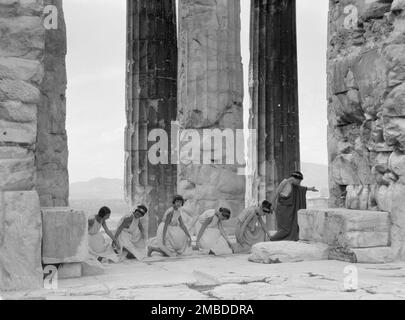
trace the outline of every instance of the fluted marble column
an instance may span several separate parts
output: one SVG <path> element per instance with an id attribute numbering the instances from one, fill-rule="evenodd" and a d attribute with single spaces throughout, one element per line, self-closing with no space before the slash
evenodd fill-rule
<path id="1" fill-rule="evenodd" d="M 293 171 L 300 169 L 299 126 L 297 58 L 296 29 L 296 7 L 295 0 L 251 0 L 251 54 L 250 77 L 250 88 L 252 103 L 251 117 L 249 127 L 257 130 L 257 151 L 258 159 L 254 189 L 252 193 L 256 200 L 271 199 L 278 184 Z"/>
<path id="2" fill-rule="evenodd" d="M 179 72 L 178 93 L 179 103 L 179 120 L 181 129 L 197 129 L 201 134 L 203 129 L 243 129 L 243 72 L 241 60 L 240 37 L 241 24 L 240 17 L 240 0 L 179 0 Z M 214 161 L 210 165 L 188 164 L 181 163 L 179 175 L 179 193 L 183 194 L 189 200 L 190 210 L 193 214 L 197 215 L 208 209 L 214 208 L 220 205 L 231 207 L 234 219 L 244 206 L 245 178 L 236 173 L 237 165 L 219 165 Z"/>
<path id="3" fill-rule="evenodd" d="M 125 144 L 125 192 L 128 203 L 132 206 L 143 203 L 149 207 L 149 236 L 153 236 L 156 232 L 159 219 L 167 208 L 176 190 L 177 172 L 175 165 L 152 165 L 148 158 L 148 151 L 153 142 L 148 142 L 148 136 L 152 129 L 162 129 L 166 131 L 170 140 L 170 122 L 176 119 L 177 104 L 177 72 L 176 9 L 174 0 L 127 0 L 127 69 L 126 104 L 127 122 Z"/>

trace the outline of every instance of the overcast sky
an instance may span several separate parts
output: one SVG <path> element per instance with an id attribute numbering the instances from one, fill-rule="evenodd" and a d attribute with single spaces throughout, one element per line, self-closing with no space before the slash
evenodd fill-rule
<path id="1" fill-rule="evenodd" d="M 116 178 L 123 178 L 124 170 L 125 86 L 126 0 L 64 0 L 64 8 L 67 27 L 68 45 L 67 67 L 68 75 L 67 106 L 67 126 L 69 141 L 69 173 L 71 182 L 84 181 L 97 177 Z M 301 151 L 302 161 L 327 164 L 326 126 L 327 122 L 326 87 L 327 14 L 328 0 L 297 0 L 297 22 L 298 36 Z M 242 0 L 242 53 L 245 70 L 245 86 L 248 86 L 249 40 L 249 19 L 250 1 Z M 245 106 L 249 100 L 245 96 Z"/>

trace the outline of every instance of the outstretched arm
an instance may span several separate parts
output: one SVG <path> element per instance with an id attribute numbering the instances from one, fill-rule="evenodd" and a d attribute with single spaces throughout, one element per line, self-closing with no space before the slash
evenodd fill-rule
<path id="1" fill-rule="evenodd" d="M 201 238 L 205 232 L 207 228 L 213 220 L 213 217 L 205 220 L 201 227 L 197 236 L 197 239 L 196 243 L 198 248 L 200 248 L 200 242 Z"/>
<path id="2" fill-rule="evenodd" d="M 180 226 L 181 228 L 190 240 L 191 240 L 191 236 L 181 216 L 180 215 L 179 220 Z"/>
<path id="3" fill-rule="evenodd" d="M 140 231 L 143 239 L 146 241 L 147 239 L 146 240 L 146 235 L 145 230 L 141 221 L 142 220 L 139 220 L 138 225 Z"/>
<path id="4" fill-rule="evenodd" d="M 267 231 L 267 227 L 264 222 L 262 218 L 262 216 L 261 218 L 259 215 L 258 220 L 263 230 L 267 235 L 270 240 L 271 236 L 268 230 Z"/>
<path id="5" fill-rule="evenodd" d="M 228 237 L 228 236 L 225 231 L 221 222 L 220 220 L 218 223 L 218 227 L 222 236 L 223 236 L 226 241 L 228 245 L 234 254 L 234 249 L 231 242 Z"/>
<path id="6" fill-rule="evenodd" d="M 308 188 L 310 187 L 307 187 L 307 191 L 315 192 L 319 192 L 319 190 L 318 190 L 314 187 Z"/>
<path id="7" fill-rule="evenodd" d="M 104 221 L 102 225 L 104 230 L 105 230 L 105 232 L 114 242 L 114 238 L 115 238 L 113 234 L 108 227 L 105 221 Z"/>
<path id="8" fill-rule="evenodd" d="M 166 216 L 166 218 L 163 231 L 163 236 L 162 241 L 163 245 L 166 245 L 166 236 L 168 227 L 172 220 L 173 216 L 174 213 L 172 212 L 170 213 Z"/>

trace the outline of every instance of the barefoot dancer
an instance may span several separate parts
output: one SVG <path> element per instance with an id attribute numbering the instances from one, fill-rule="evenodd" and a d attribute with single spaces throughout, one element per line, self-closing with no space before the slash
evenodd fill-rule
<path id="1" fill-rule="evenodd" d="M 197 247 L 203 250 L 207 250 L 209 254 L 217 255 L 221 255 L 232 254 L 234 251 L 233 247 L 222 225 L 222 221 L 229 220 L 231 216 L 231 211 L 226 208 L 221 208 L 218 210 L 214 210 L 216 209 L 209 210 L 202 214 L 198 220 L 199 228 L 197 227 L 199 230 L 197 238 Z"/>
<path id="2" fill-rule="evenodd" d="M 166 211 L 163 218 L 162 223 L 160 223 L 157 233 L 157 237 L 150 240 L 150 244 L 148 248 L 148 256 L 151 256 L 154 251 L 163 254 L 161 255 L 171 257 L 185 253 L 187 249 L 191 249 L 191 236 L 181 216 L 181 208 L 184 204 L 185 200 L 180 196 L 175 196 L 173 202 L 173 206 Z"/>
<path id="3" fill-rule="evenodd" d="M 108 207 L 104 207 L 99 210 L 98 214 L 92 217 L 88 221 L 89 247 L 89 252 L 91 257 L 96 259 L 101 262 L 106 261 L 118 262 L 118 257 L 113 250 L 110 241 L 107 241 L 101 232 L 101 228 L 103 228 L 105 232 L 111 239 L 113 244 L 119 249 L 120 245 L 118 241 L 115 241 L 113 233 L 109 229 L 106 222 L 111 217 L 111 211 Z"/>
<path id="4" fill-rule="evenodd" d="M 315 188 L 302 187 L 301 184 L 304 178 L 302 173 L 298 172 L 294 172 L 291 177 L 281 182 L 276 192 L 274 199 L 273 204 L 276 209 L 277 228 L 277 232 L 271 239 L 271 241 L 299 241 L 298 211 L 302 209 L 306 209 L 306 195 L 307 191 L 318 192 Z"/>
<path id="5" fill-rule="evenodd" d="M 118 228 L 115 234 L 115 238 L 121 246 L 121 258 L 124 258 L 141 260 L 146 257 L 146 235 L 141 220 L 146 214 L 148 210 L 144 205 L 141 205 L 136 208 L 131 215 L 123 217 L 118 224 Z"/>
<path id="6" fill-rule="evenodd" d="M 270 202 L 265 200 L 260 207 L 252 207 L 246 208 L 238 218 L 235 233 L 236 238 L 239 245 L 245 248 L 251 248 L 254 244 L 266 241 L 266 234 L 270 240 L 271 236 L 264 221 L 263 222 L 263 217 L 269 216 L 272 212 L 272 206 Z"/>

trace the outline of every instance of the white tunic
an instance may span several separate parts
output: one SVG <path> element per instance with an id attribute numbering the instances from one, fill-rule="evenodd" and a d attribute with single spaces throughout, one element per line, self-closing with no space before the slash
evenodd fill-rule
<path id="1" fill-rule="evenodd" d="M 132 219 L 131 225 L 127 228 L 124 228 L 118 238 L 119 244 L 120 242 L 121 247 L 131 253 L 136 259 L 141 260 L 146 257 L 146 241 L 142 238 L 142 234 L 139 228 L 140 219 L 136 219 L 132 216 L 126 216 L 121 219 L 117 227 L 121 226 L 125 219 Z"/>
<path id="2" fill-rule="evenodd" d="M 198 220 L 196 226 L 199 234 L 200 229 L 207 219 L 213 218 L 211 223 L 208 226 L 204 232 L 200 240 L 200 248 L 206 251 L 210 251 L 217 255 L 223 255 L 232 254 L 232 251 L 228 244 L 226 240 L 222 235 L 218 226 L 220 222 L 216 214 L 216 210 L 212 209 L 213 210 L 208 210 L 201 215 Z"/>

